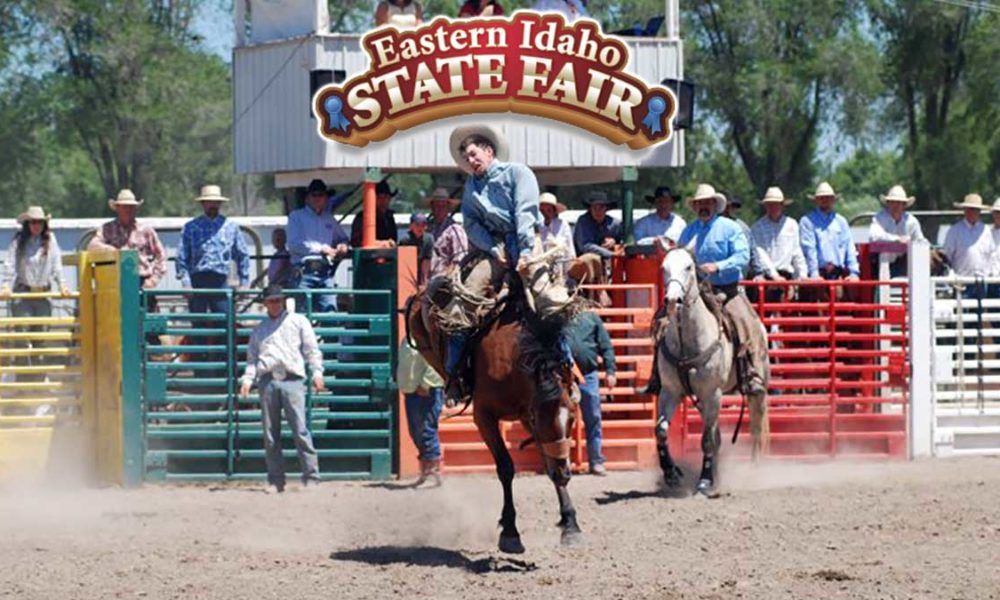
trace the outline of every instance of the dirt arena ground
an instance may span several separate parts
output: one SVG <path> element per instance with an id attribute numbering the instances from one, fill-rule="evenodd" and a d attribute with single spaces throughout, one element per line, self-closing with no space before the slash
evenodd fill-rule
<path id="1" fill-rule="evenodd" d="M 326 483 L 318 491 L 269 496 L 245 485 L 147 487 L 136 490 L 27 490 L 6 486 L 0 490 L 0 592 L 2 598 L 86 599 L 103 598 L 436 598 L 587 599 L 634 598 L 1000 598 L 1000 459 L 962 459 L 890 464 L 730 465 L 719 499 L 669 498 L 660 493 L 656 473 L 617 473 L 603 479 L 580 475 L 570 485 L 588 541 L 582 549 L 559 547 L 555 496 L 545 477 L 518 477 L 514 486 L 526 555 L 505 557 L 494 550 L 500 501 L 499 484 L 491 477 L 451 477 L 441 489 L 415 491 L 396 484 Z"/>

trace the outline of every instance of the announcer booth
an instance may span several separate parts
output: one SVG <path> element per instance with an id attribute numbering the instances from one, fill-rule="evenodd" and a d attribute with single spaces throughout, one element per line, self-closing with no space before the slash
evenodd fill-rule
<path id="1" fill-rule="evenodd" d="M 668 86 L 679 100 L 672 139 L 640 153 L 574 126 L 535 116 L 505 113 L 475 114 L 446 118 L 396 132 L 391 138 L 358 147 L 328 141 L 317 135 L 317 122 L 311 107 L 315 93 L 326 84 L 340 84 L 369 69 L 369 57 L 361 46 L 362 35 L 331 32 L 326 0 L 243 0 L 236 2 L 236 45 L 233 58 L 235 168 L 238 174 L 273 174 L 275 186 L 291 197 L 316 177 L 339 189 L 363 183 L 374 205 L 374 182 L 391 173 L 430 174 L 438 185 L 457 188 L 459 171 L 448 148 L 449 135 L 455 127 L 487 121 L 503 130 L 510 146 L 510 159 L 532 167 L 543 189 L 619 182 L 622 187 L 622 217 L 630 235 L 632 222 L 633 188 L 640 168 L 684 166 L 684 132 L 679 129 L 691 124 L 691 86 L 685 82 L 677 0 L 666 0 L 660 14 L 650 14 L 648 22 L 617 34 L 629 50 L 626 71 L 648 83 Z M 633 468 L 654 463 L 655 453 L 651 431 L 655 407 L 650 399 L 633 397 L 632 388 L 646 383 L 653 355 L 647 329 L 655 307 L 657 272 L 655 259 L 633 251 L 630 256 L 615 263 L 615 285 L 610 290 L 614 305 L 604 310 L 621 363 L 618 388 L 602 390 L 610 397 L 605 414 L 605 446 L 610 468 Z M 396 307 L 401 307 L 413 290 L 415 256 L 412 249 L 388 250 L 361 250 L 354 262 L 353 287 L 385 286 L 391 280 Z M 461 416 L 441 422 L 444 470 L 454 472 L 492 470 L 492 462 L 469 417 Z M 411 442 L 404 435 L 397 443 L 399 457 L 393 468 L 400 476 L 412 473 L 417 465 Z M 539 465 L 533 449 L 515 452 L 515 459 L 523 469 Z M 586 465 L 583 430 L 577 432 L 573 463 Z M 526 435 L 517 424 L 504 431 L 513 449 Z M 405 419 L 400 401 L 395 421 L 397 429 Z"/>

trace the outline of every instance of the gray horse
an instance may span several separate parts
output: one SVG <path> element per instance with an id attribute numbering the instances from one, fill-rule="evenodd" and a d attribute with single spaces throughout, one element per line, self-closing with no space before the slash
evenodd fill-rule
<path id="1" fill-rule="evenodd" d="M 716 492 L 718 452 L 722 443 L 718 423 L 722 394 L 739 389 L 733 343 L 725 334 L 721 323 L 705 303 L 699 290 L 696 263 L 692 253 L 683 247 L 667 250 L 662 266 L 665 284 L 666 317 L 660 320 L 656 363 L 662 384 L 658 405 L 659 417 L 655 428 L 660 464 L 668 488 L 675 489 L 681 485 L 682 472 L 670 456 L 667 439 L 668 425 L 679 403 L 689 391 L 696 397 L 704 425 L 702 436 L 703 464 L 696 492 L 708 496 Z M 766 393 L 749 396 L 752 454 L 755 461 L 766 450 L 768 433 Z M 765 388 L 769 375 L 764 372 Z"/>

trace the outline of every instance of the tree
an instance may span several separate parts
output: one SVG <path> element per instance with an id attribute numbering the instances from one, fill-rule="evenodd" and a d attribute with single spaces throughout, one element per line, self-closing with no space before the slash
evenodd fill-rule
<path id="1" fill-rule="evenodd" d="M 702 126 L 718 124 L 725 132 L 721 135 L 735 150 L 755 191 L 762 194 L 769 185 L 780 185 L 786 193 L 797 194 L 814 184 L 814 154 L 824 126 L 838 127 L 846 131 L 861 131 L 876 78 L 878 61 L 874 48 L 859 30 L 858 3 L 838 0 L 750 2 L 738 0 L 697 0 L 686 14 L 684 28 L 690 61 L 687 69 L 699 87 L 698 106 L 709 117 L 701 119 Z"/>
<path id="2" fill-rule="evenodd" d="M 1000 15 L 995 11 L 980 10 L 913 0 L 870 0 L 869 5 L 878 36 L 885 48 L 885 81 L 891 93 L 892 105 L 886 116 L 886 126 L 897 126 L 901 130 L 909 173 L 920 205 L 929 208 L 945 207 L 963 194 L 997 182 L 997 168 L 1000 164 L 1000 111 L 997 107 L 1000 80 L 995 69 L 1000 56 Z"/>

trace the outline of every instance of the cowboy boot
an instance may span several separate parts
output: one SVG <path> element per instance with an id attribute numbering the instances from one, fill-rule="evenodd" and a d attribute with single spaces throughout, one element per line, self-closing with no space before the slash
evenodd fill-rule
<path id="1" fill-rule="evenodd" d="M 413 484 L 413 487 L 418 487 L 425 483 L 428 477 L 429 473 L 429 461 L 421 459 L 420 461 L 420 473 L 417 479 Z"/>
<path id="2" fill-rule="evenodd" d="M 745 386 L 747 395 L 767 394 L 767 390 L 761 375 L 755 367 L 753 361 L 748 352 L 740 359 L 743 363 L 743 368 L 745 379 Z"/>
<path id="3" fill-rule="evenodd" d="M 442 480 L 440 474 L 440 459 L 436 459 L 427 461 L 428 467 L 428 471 L 427 475 L 431 482 L 431 487 L 440 487 L 442 484 Z"/>

